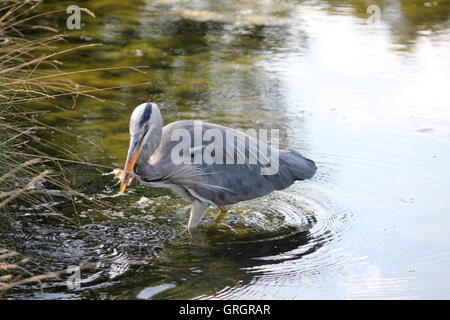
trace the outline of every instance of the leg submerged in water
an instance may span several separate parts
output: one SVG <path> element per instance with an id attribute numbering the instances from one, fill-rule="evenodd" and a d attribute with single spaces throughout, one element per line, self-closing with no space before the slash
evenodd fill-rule
<path id="1" fill-rule="evenodd" d="M 217 217 L 215 221 L 215 224 L 217 224 L 221 222 L 225 216 L 227 212 L 227 208 L 226 210 L 225 206 L 217 205 L 217 207 L 218 207 L 220 211 L 218 216 Z"/>
<path id="2" fill-rule="evenodd" d="M 193 200 L 189 221 L 188 224 L 188 229 L 195 227 L 198 225 L 204 215 L 206 211 L 209 206 L 209 204 L 201 202 L 197 200 Z"/>

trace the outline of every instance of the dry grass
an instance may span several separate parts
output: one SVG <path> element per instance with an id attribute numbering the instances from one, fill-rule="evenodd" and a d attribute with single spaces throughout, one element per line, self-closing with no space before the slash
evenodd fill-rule
<path id="1" fill-rule="evenodd" d="M 49 140 L 44 139 L 38 134 L 40 130 L 53 130 L 65 136 L 72 133 L 50 127 L 38 120 L 38 115 L 45 110 L 37 109 L 42 101 L 56 110 L 66 108 L 58 103 L 63 99 L 67 103 L 67 98 L 71 98 L 72 104 L 69 108 L 75 107 L 77 99 L 84 97 L 104 101 L 95 95 L 99 92 L 116 88 L 96 88 L 76 83 L 70 80 L 68 76 L 75 73 L 95 72 L 116 69 L 130 69 L 143 73 L 141 66 L 127 66 L 116 68 L 100 68 L 70 72 L 60 70 L 62 63 L 56 59 L 65 54 L 77 50 L 84 50 L 101 44 L 78 45 L 58 51 L 54 45 L 66 41 L 64 36 L 51 26 L 39 26 L 32 23 L 35 19 L 42 16 L 56 13 L 56 11 L 36 14 L 35 9 L 42 0 L 0 0 L 0 232 L 8 228 L 8 221 L 15 221 L 15 212 L 11 205 L 18 202 L 30 206 L 49 203 L 52 197 L 63 197 L 71 202 L 75 213 L 80 206 L 108 206 L 107 204 L 93 200 L 72 188 L 64 168 L 64 163 L 102 167 L 98 165 L 86 163 L 68 148 Z M 10 289 L 14 286 L 31 282 L 39 282 L 53 276 L 37 276 L 29 274 L 20 266 L 27 261 L 23 259 L 16 263 L 10 264 L 0 261 L 0 292 Z M 83 229 L 78 219 L 74 219 L 49 206 L 53 213 Z M 1 247 L 0 252 L 0 260 L 20 255 Z M 43 34 L 55 33 L 36 38 L 36 29 L 46 30 Z M 42 181 L 53 187 L 50 189 L 43 187 Z M 29 275 L 28 281 L 21 279 L 24 273 Z M 94 16 L 87 8 L 82 10 Z M 142 82 L 128 86 L 144 85 Z M 22 275 L 17 279 L 16 271 Z M 78 202 L 75 198 L 87 200 Z M 95 143 L 84 140 L 96 147 Z"/>
<path id="2" fill-rule="evenodd" d="M 49 280 L 64 280 L 71 272 L 70 268 L 42 274 L 36 275 L 27 270 L 26 266 L 30 263 L 30 259 L 14 251 L 6 249 L 0 247 L 0 298 L 6 292 L 12 288 L 36 283 L 39 287 L 42 296 L 45 296 L 44 289 L 44 281 Z M 90 263 L 79 266 L 79 270 L 94 269 L 98 267 L 98 263 Z M 117 261 L 112 260 L 102 262 L 105 263 L 112 264 Z"/>
<path id="3" fill-rule="evenodd" d="M 64 177 L 64 173 L 57 169 L 62 167 L 60 163 L 66 159 L 77 159 L 77 155 L 67 148 L 62 147 L 52 141 L 46 140 L 38 136 L 38 131 L 50 129 L 47 125 L 39 121 L 37 116 L 41 111 L 36 109 L 36 100 L 54 100 L 53 108 L 64 108 L 57 104 L 56 97 L 67 96 L 73 99 L 74 103 L 79 96 L 85 96 L 95 99 L 99 99 L 89 93 L 100 89 L 83 86 L 76 83 L 65 77 L 64 73 L 59 70 L 60 63 L 56 58 L 70 51 L 79 50 L 98 45 L 92 44 L 77 46 L 59 52 L 51 45 L 65 40 L 63 35 L 57 34 L 36 38 L 26 37 L 36 26 L 31 23 L 37 17 L 50 13 L 32 14 L 41 1 L 12 1 L 0 1 L 0 4 L 0 76 L 0 210 L 7 210 L 6 206 L 15 200 L 20 199 L 24 200 L 31 205 L 36 204 L 44 200 L 41 195 L 36 197 L 36 190 L 39 182 L 45 180 L 60 189 L 67 191 L 60 194 L 70 196 L 75 194 Z M 55 154 L 63 155 L 58 159 L 40 150 L 48 150 Z M 50 128 L 62 134 L 71 134 L 55 128 Z M 53 32 L 58 30 L 50 28 Z"/>

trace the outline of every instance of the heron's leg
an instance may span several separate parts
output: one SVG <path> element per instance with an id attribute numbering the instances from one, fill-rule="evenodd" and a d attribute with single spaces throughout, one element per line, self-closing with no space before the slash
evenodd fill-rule
<path id="1" fill-rule="evenodd" d="M 220 211 L 220 212 L 215 221 L 215 224 L 217 224 L 221 222 L 225 216 L 226 215 L 226 211 Z"/>
<path id="2" fill-rule="evenodd" d="M 215 224 L 220 223 L 224 217 L 227 212 L 227 211 L 226 207 L 221 205 L 217 205 L 217 207 L 218 207 L 220 211 L 218 216 L 217 217 L 215 221 Z"/>
<path id="3" fill-rule="evenodd" d="M 209 204 L 196 200 L 194 200 L 192 204 L 192 206 L 189 220 L 188 225 L 188 229 L 192 228 L 197 226 L 204 215 L 209 205 Z"/>
<path id="4" fill-rule="evenodd" d="M 179 236 L 181 236 L 185 234 L 187 231 L 187 233 L 190 238 L 191 234 L 190 230 L 187 226 L 183 231 L 179 233 Z"/>
<path id="5" fill-rule="evenodd" d="M 233 214 L 237 214 L 237 212 L 235 211 L 229 211 L 225 206 L 221 205 L 217 205 L 218 209 L 219 207 L 220 212 L 218 217 L 216 221 L 216 222 L 220 222 L 226 213 L 231 212 Z"/>

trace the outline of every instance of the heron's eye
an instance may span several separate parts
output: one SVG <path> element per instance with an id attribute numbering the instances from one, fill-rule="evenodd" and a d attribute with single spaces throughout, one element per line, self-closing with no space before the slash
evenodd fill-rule
<path id="1" fill-rule="evenodd" d="M 144 137 L 149 129 L 149 125 L 147 124 L 146 123 L 143 129 L 142 134 Z"/>

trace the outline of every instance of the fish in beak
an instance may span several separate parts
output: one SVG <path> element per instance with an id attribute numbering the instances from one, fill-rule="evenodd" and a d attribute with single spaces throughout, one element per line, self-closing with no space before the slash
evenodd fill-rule
<path id="1" fill-rule="evenodd" d="M 143 137 L 136 135 L 131 137 L 130 146 L 128 152 L 126 161 L 123 174 L 121 177 L 121 182 L 120 193 L 123 193 L 125 190 L 127 185 L 131 182 L 132 178 L 132 173 L 140 152 L 143 139 Z"/>

